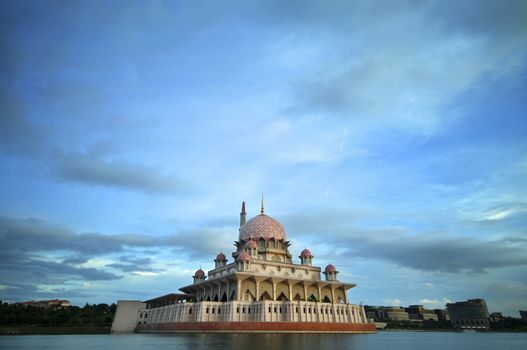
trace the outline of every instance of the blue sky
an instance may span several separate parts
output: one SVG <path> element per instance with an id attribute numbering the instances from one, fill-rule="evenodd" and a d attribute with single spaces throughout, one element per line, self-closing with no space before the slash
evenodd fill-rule
<path id="1" fill-rule="evenodd" d="M 518 316 L 517 310 L 527 308 L 527 182 L 527 65 L 527 7 L 524 1 L 390 1 L 205 1 L 201 2 L 155 1 L 3 1 L 0 12 L 0 297 L 4 301 L 64 297 L 77 304 L 148 298 L 168 293 L 191 282 L 191 275 L 199 266 L 209 270 L 218 251 L 231 252 L 237 233 L 241 201 L 246 201 L 249 217 L 258 214 L 260 194 L 265 192 L 267 213 L 284 224 L 294 257 L 307 246 L 321 267 L 331 261 L 339 269 L 341 279 L 359 284 L 350 293 L 351 302 L 378 305 L 423 304 L 428 307 L 443 307 L 446 302 L 485 297 L 490 310 Z"/>

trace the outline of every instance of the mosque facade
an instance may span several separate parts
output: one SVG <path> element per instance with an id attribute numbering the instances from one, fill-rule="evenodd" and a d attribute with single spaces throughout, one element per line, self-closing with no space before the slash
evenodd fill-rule
<path id="1" fill-rule="evenodd" d="M 323 270 L 313 264 L 314 255 L 306 248 L 299 255 L 299 263 L 295 263 L 289 249 L 290 245 L 283 227 L 277 220 L 265 214 L 262 198 L 261 213 L 246 222 L 245 202 L 241 205 L 239 236 L 235 243 L 236 250 L 232 254 L 232 263 L 221 251 L 214 260 L 215 267 L 206 273 L 200 268 L 194 274 L 192 283 L 179 289 L 182 293 L 170 294 L 142 302 L 138 301 L 119 301 L 111 331 L 162 332 L 195 331 L 224 332 L 337 332 L 362 333 L 375 332 L 375 325 L 368 322 L 363 306 L 349 303 L 347 293 L 356 284 L 339 281 L 337 268 L 329 263 Z"/>

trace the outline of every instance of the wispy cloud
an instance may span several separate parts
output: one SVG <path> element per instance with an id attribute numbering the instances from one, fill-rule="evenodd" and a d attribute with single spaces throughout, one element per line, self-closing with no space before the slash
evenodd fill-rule
<path id="1" fill-rule="evenodd" d="M 290 218 L 286 218 L 290 232 L 308 232 L 314 242 L 317 242 L 316 237 L 320 237 L 327 232 L 331 232 L 332 239 L 323 243 L 331 248 L 333 255 L 361 257 L 365 259 L 378 259 L 388 261 L 398 265 L 424 271 L 436 271 L 452 273 L 467 272 L 483 272 L 487 269 L 527 265 L 527 257 L 523 243 L 511 244 L 510 239 L 514 240 L 515 236 L 490 239 L 485 240 L 461 236 L 455 232 L 426 232 L 413 233 L 414 229 L 407 227 L 387 227 L 375 229 L 360 226 L 350 220 L 349 216 L 332 212 L 325 213 L 320 212 L 316 214 L 298 214 Z M 347 221 L 342 219 L 346 217 Z"/>
<path id="2" fill-rule="evenodd" d="M 173 176 L 159 174 L 156 169 L 119 160 L 104 160 L 98 157 L 87 154 L 77 153 L 62 155 L 56 159 L 56 163 L 53 169 L 60 178 L 67 181 L 72 181 L 90 185 L 98 185 L 123 188 L 135 190 L 141 190 L 151 192 L 175 192 L 184 190 L 183 184 Z"/>

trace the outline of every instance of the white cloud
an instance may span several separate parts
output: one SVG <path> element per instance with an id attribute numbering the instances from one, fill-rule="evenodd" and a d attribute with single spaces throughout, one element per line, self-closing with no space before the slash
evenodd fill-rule
<path id="1" fill-rule="evenodd" d="M 493 221 L 506 219 L 507 218 L 514 214 L 523 212 L 527 211 L 527 208 L 511 208 L 509 209 L 505 209 L 496 211 L 492 213 L 490 213 L 484 217 L 484 220 L 488 220 Z"/>
<path id="2" fill-rule="evenodd" d="M 400 306 L 402 302 L 398 299 L 396 298 L 392 299 L 388 298 L 384 298 L 383 301 L 387 306 Z"/>
<path id="3" fill-rule="evenodd" d="M 419 303 L 429 308 L 444 308 L 447 303 L 451 303 L 451 300 L 447 298 L 442 298 L 441 300 L 435 299 L 433 299 L 423 298 L 419 300 Z"/>
<path id="4" fill-rule="evenodd" d="M 429 282 L 426 282 L 422 284 L 425 289 L 431 289 L 435 288 L 435 285 L 433 283 Z"/>

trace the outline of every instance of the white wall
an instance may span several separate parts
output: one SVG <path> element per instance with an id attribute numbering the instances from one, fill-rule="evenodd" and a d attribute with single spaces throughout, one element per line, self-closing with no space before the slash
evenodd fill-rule
<path id="1" fill-rule="evenodd" d="M 255 301 L 207 302 L 195 303 L 179 303 L 152 309 L 140 309 L 137 315 L 143 315 L 136 320 L 142 323 L 194 322 L 249 322 L 253 321 L 272 322 L 324 322 L 347 323 L 367 323 L 362 305 L 321 303 L 301 301 Z"/>

